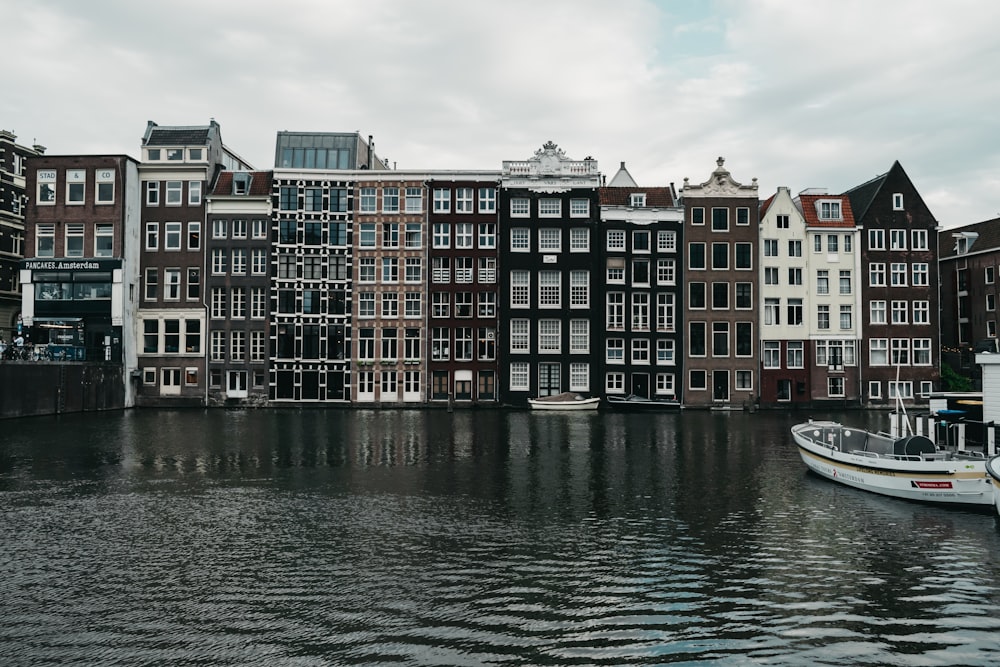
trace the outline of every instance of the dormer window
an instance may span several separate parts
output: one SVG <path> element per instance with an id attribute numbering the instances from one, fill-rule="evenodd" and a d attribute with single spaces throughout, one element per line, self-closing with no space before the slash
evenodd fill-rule
<path id="1" fill-rule="evenodd" d="M 630 196 L 630 206 L 634 208 L 641 208 L 646 206 L 646 193 L 632 193 Z"/>
<path id="2" fill-rule="evenodd" d="M 173 149 L 166 149 L 166 159 L 169 161 L 183 161 L 183 149 L 177 148 Z"/>
<path id="3" fill-rule="evenodd" d="M 233 177 L 233 195 L 245 195 L 249 192 L 250 178 L 250 174 L 246 173 L 236 173 Z"/>
<path id="4" fill-rule="evenodd" d="M 893 205 L 893 210 L 904 210 L 903 199 L 903 193 L 894 193 L 892 197 Z"/>
<path id="5" fill-rule="evenodd" d="M 842 219 L 841 206 L 841 201 L 821 200 L 816 203 L 820 220 L 838 220 Z"/>

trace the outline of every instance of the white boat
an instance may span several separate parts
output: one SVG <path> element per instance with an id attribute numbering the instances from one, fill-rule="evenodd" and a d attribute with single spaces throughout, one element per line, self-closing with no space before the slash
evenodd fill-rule
<path id="1" fill-rule="evenodd" d="M 614 408 L 625 410 L 650 411 L 671 411 L 680 409 L 680 402 L 674 399 L 660 398 L 649 398 L 631 394 L 626 396 L 618 395 L 608 395 L 607 398 L 609 405 Z"/>
<path id="2" fill-rule="evenodd" d="M 540 410 L 595 410 L 599 407 L 600 397 L 586 398 L 581 395 L 574 392 L 564 392 L 564 393 L 527 400 L 533 409 Z"/>
<path id="3" fill-rule="evenodd" d="M 982 453 L 938 448 L 929 438 L 921 435 L 910 435 L 898 438 L 848 427 L 832 421 L 811 421 L 793 426 L 791 431 L 803 461 L 810 470 L 823 477 L 852 487 L 903 499 L 952 505 L 985 508 L 993 505 L 997 482 L 992 482 L 987 474 L 987 459 Z"/>
<path id="4" fill-rule="evenodd" d="M 987 464 L 987 471 L 992 481 L 995 504 L 998 515 L 1000 515 L 1000 456 L 995 456 L 990 459 Z"/>

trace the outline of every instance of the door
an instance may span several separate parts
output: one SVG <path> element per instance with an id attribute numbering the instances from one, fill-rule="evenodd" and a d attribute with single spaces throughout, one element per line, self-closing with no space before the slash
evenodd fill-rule
<path id="1" fill-rule="evenodd" d="M 649 374 L 644 373 L 634 373 L 631 377 L 631 394 L 645 398 L 650 398 Z"/>
<path id="2" fill-rule="evenodd" d="M 161 368 L 161 380 L 160 395 L 165 396 L 177 396 L 181 394 L 181 372 L 180 368 Z"/>
<path id="3" fill-rule="evenodd" d="M 554 395 L 561 393 L 560 374 L 560 363 L 539 363 L 539 386 L 538 397 Z"/>
<path id="4" fill-rule="evenodd" d="M 715 370 L 713 373 L 713 401 L 728 402 L 730 398 L 729 391 L 729 372 L 725 370 Z"/>
<path id="5" fill-rule="evenodd" d="M 227 398 L 244 398 L 248 396 L 248 372 L 245 370 L 231 370 L 227 372 Z"/>

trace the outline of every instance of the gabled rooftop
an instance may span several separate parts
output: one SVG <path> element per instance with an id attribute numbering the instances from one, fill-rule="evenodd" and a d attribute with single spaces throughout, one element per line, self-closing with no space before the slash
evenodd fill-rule
<path id="1" fill-rule="evenodd" d="M 273 171 L 221 171 L 219 175 L 211 194 L 217 196 L 245 195 L 251 197 L 269 196 L 271 192 L 273 176 Z"/>
<path id="2" fill-rule="evenodd" d="M 801 194 L 794 200 L 808 227 L 833 228 L 856 228 L 856 223 L 850 198 L 845 195 L 813 194 Z M 839 217 L 832 214 L 828 217 L 824 216 L 824 211 L 828 212 L 839 207 Z M 837 206 L 824 206 L 824 204 L 837 204 Z"/>
<path id="3" fill-rule="evenodd" d="M 152 121 L 147 121 L 147 129 L 142 142 L 142 146 L 208 146 L 219 133 L 219 125 L 213 118 L 207 126 L 160 126 Z"/>

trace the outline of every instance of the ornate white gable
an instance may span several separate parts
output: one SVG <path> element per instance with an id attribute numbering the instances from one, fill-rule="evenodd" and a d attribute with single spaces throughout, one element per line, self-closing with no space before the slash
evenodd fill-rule
<path id="1" fill-rule="evenodd" d="M 579 187 L 597 187 L 601 184 L 597 161 L 589 156 L 583 160 L 571 160 L 553 141 L 548 141 L 527 160 L 504 160 L 502 170 L 502 182 L 507 187 L 523 187 L 545 192 L 560 192 Z"/>
<path id="2" fill-rule="evenodd" d="M 728 170 L 724 168 L 724 158 L 720 156 L 717 160 L 718 167 L 713 172 L 709 180 L 699 185 L 689 185 L 689 179 L 685 176 L 682 192 L 683 196 L 700 197 L 757 197 L 757 179 L 753 177 L 751 185 L 744 185 L 734 180 Z"/>

